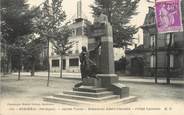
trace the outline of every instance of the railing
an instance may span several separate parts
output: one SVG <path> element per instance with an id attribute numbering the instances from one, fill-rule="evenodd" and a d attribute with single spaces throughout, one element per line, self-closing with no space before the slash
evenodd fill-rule
<path id="1" fill-rule="evenodd" d="M 158 77 L 166 77 L 167 73 L 168 75 L 167 70 L 169 68 L 166 67 L 157 67 L 157 73 Z M 182 70 L 179 68 L 170 68 L 170 74 L 169 72 L 171 78 L 172 77 L 176 77 L 180 75 L 181 73 L 182 75 Z M 153 67 L 154 68 L 149 67 L 145 67 L 145 72 L 147 72 L 151 74 L 149 75 L 154 77 L 154 72 L 155 68 Z"/>

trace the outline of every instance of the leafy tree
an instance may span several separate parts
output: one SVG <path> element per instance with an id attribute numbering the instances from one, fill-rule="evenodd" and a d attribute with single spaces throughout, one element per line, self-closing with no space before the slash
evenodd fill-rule
<path id="1" fill-rule="evenodd" d="M 38 33 L 42 38 L 47 40 L 47 46 L 49 49 L 49 42 L 51 42 L 55 44 L 56 48 L 60 53 L 58 53 L 63 55 L 63 51 L 65 51 L 66 50 L 61 48 L 63 48 L 67 47 L 66 45 L 68 44 L 68 40 L 65 40 L 65 37 L 69 36 L 66 34 L 65 33 L 66 32 L 65 29 L 63 30 L 64 21 L 66 17 L 65 13 L 62 9 L 62 0 L 51 0 L 51 3 L 49 3 L 49 0 L 45 0 L 47 1 L 43 4 L 43 6 L 40 10 L 40 15 L 35 18 L 36 28 L 36 30 Z M 49 86 L 50 72 L 49 54 L 49 50 L 47 50 L 48 64 L 48 79 L 47 86 Z M 61 42 L 63 43 L 58 43 L 57 41 Z M 59 45 L 64 45 L 64 47 L 62 46 Z M 60 52 L 59 49 L 60 49 L 62 50 Z M 56 42 L 53 41 L 56 40 Z M 63 31 L 64 33 L 62 33 Z"/>
<path id="2" fill-rule="evenodd" d="M 67 26 L 63 26 L 57 33 L 57 35 L 52 42 L 52 44 L 53 44 L 55 48 L 55 52 L 59 55 L 60 55 L 61 61 L 60 74 L 60 78 L 62 78 L 63 61 L 63 56 L 68 55 L 67 52 L 70 48 L 72 48 L 74 42 L 69 41 L 69 39 L 68 39 L 71 33 L 71 32 Z"/>
<path id="3" fill-rule="evenodd" d="M 136 11 L 137 5 L 140 0 L 95 0 L 95 5 L 93 5 L 91 6 L 93 10 L 93 13 L 96 17 L 96 15 L 100 15 L 98 14 L 103 11 L 108 17 L 108 19 L 111 24 L 113 28 L 113 35 L 115 46 L 118 47 L 124 48 L 124 46 L 131 44 L 132 40 L 133 39 L 134 39 L 133 35 L 137 32 L 137 28 L 134 26 L 132 26 L 128 25 L 132 16 L 136 14 Z"/>
<path id="4" fill-rule="evenodd" d="M 27 44 L 26 47 L 26 54 L 24 63 L 28 65 L 25 65 L 25 67 L 28 66 L 27 68 L 31 69 L 31 76 L 34 76 L 36 63 L 39 62 L 40 54 L 43 50 L 44 46 L 46 42 L 42 39 L 41 39 L 34 34 L 29 34 L 31 35 L 27 36 L 28 38 L 29 36 L 32 41 Z M 26 63 L 27 62 L 29 63 Z"/>
<path id="5" fill-rule="evenodd" d="M 19 69 L 18 79 L 20 79 L 20 74 L 22 55 L 24 51 L 26 43 L 29 41 L 26 37 L 26 35 L 30 34 L 32 31 L 32 25 L 31 21 L 32 17 L 28 14 L 30 14 L 28 3 L 27 5 L 26 0 L 1 0 L 1 19 L 2 29 L 1 27 L 2 40 L 1 38 L 2 47 L 5 46 L 6 48 L 8 62 L 7 66 L 10 70 L 12 69 L 11 65 L 15 65 L 15 61 L 12 61 L 13 58 L 14 60 L 14 56 L 18 57 L 19 62 L 18 71 Z"/>

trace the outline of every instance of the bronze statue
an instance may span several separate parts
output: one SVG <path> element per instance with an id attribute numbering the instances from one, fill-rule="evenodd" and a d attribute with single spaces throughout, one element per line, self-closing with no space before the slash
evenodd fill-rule
<path id="1" fill-rule="evenodd" d="M 92 49 L 94 50 L 87 51 L 87 48 L 84 46 L 82 46 L 82 51 L 79 56 L 81 65 L 80 66 L 82 81 L 84 78 L 91 77 L 96 78 L 96 74 L 99 73 L 98 69 L 95 62 L 90 59 L 89 56 L 90 53 L 93 53 L 100 47 L 101 43 L 99 43 L 96 48 Z"/>
<path id="2" fill-rule="evenodd" d="M 97 73 L 101 73 L 98 71 L 98 69 L 95 62 L 90 59 L 89 56 L 90 53 L 93 53 L 100 47 L 101 43 L 99 43 L 97 47 L 92 50 L 88 51 L 87 50 L 86 46 L 82 46 L 82 51 L 79 56 L 80 61 L 81 65 L 80 63 L 80 69 L 81 73 L 82 81 L 85 79 L 83 78 L 90 78 L 90 77 L 98 79 L 96 76 Z M 79 87 L 84 84 L 82 83 L 84 82 L 82 82 L 81 82 L 77 84 L 73 87 Z"/>
<path id="3" fill-rule="evenodd" d="M 85 46 L 83 46 L 82 49 L 82 51 L 79 56 L 80 62 L 81 63 L 80 66 L 82 80 L 87 77 L 87 72 L 89 67 L 87 66 L 89 66 L 88 61 L 88 55 L 89 57 L 87 50 Z"/>

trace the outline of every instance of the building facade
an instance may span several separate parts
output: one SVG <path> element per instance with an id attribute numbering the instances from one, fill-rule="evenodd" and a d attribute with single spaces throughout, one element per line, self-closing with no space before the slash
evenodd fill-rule
<path id="1" fill-rule="evenodd" d="M 149 6 L 149 10 L 145 18 L 144 24 L 140 27 L 143 29 L 143 45 L 140 46 L 130 51 L 126 52 L 128 63 L 127 68 L 127 72 L 130 74 L 137 75 L 154 76 L 155 72 L 157 72 L 158 76 L 162 76 L 164 77 L 168 75 L 168 74 L 172 77 L 184 77 L 184 32 L 177 32 L 161 34 L 157 33 L 155 22 L 155 17 L 154 8 L 150 7 Z"/>
<path id="2" fill-rule="evenodd" d="M 80 18 L 81 19 L 76 19 L 75 22 L 69 25 L 69 29 L 72 31 L 72 35 L 68 38 L 70 42 L 72 42 L 74 43 L 71 49 L 67 52 L 70 55 L 64 56 L 63 61 L 63 67 L 61 68 L 67 72 L 79 72 L 80 70 L 79 65 L 79 55 L 81 51 L 81 47 L 84 46 L 86 46 L 87 48 L 88 42 L 88 38 L 85 34 L 85 29 L 90 23 L 90 22 L 84 19 Z M 61 61 L 60 56 L 56 54 L 54 50 L 54 46 L 50 43 L 50 61 L 50 67 L 52 72 L 59 72 L 60 70 L 61 65 Z"/>
<path id="3" fill-rule="evenodd" d="M 79 72 L 80 70 L 79 63 L 79 55 L 81 51 L 81 47 L 84 46 L 85 46 L 87 47 L 88 43 L 88 37 L 86 35 L 85 31 L 88 25 L 90 25 L 90 22 L 86 19 L 83 18 L 82 11 L 82 3 L 83 2 L 79 1 L 77 3 L 77 16 L 69 26 L 69 30 L 70 29 L 72 34 L 71 35 L 68 39 L 69 39 L 69 42 L 73 42 L 74 43 L 67 53 L 70 55 L 68 55 L 63 57 L 63 67 L 62 67 L 65 72 Z M 59 72 L 61 67 L 61 60 L 60 56 L 55 53 L 54 47 L 52 43 L 48 44 L 50 45 L 49 52 L 50 52 L 49 56 L 50 60 L 50 67 L 52 72 Z"/>

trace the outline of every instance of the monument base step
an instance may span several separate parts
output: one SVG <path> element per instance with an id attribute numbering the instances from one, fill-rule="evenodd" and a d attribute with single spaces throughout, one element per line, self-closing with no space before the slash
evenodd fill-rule
<path id="1" fill-rule="evenodd" d="M 110 100 L 118 99 L 121 97 L 118 95 L 111 95 L 95 98 L 95 97 L 81 96 L 77 95 L 63 94 L 57 94 L 53 96 L 55 97 L 62 98 L 71 99 L 80 100 L 92 102 L 104 102 Z"/>
<path id="2" fill-rule="evenodd" d="M 128 96 L 124 98 L 120 98 L 120 95 L 113 95 L 115 94 L 111 91 L 107 91 L 109 90 L 106 88 L 98 88 L 91 86 L 79 86 L 81 87 L 74 88 L 73 91 L 63 91 L 63 93 L 56 94 L 52 96 L 44 97 L 44 101 L 46 101 L 56 103 L 60 103 L 62 104 L 75 106 L 82 105 L 86 106 L 86 105 L 90 106 L 91 105 L 117 105 L 132 102 L 137 100 L 138 99 L 134 96 Z"/>
<path id="3" fill-rule="evenodd" d="M 104 102 L 93 102 L 77 100 L 72 99 L 62 98 L 51 96 L 47 96 L 49 97 L 44 97 L 44 101 L 50 102 L 53 103 L 57 103 L 66 105 L 75 106 L 100 106 L 100 105 L 104 106 L 102 105 L 107 106 L 120 106 L 120 105 L 132 102 L 135 102 L 137 99 L 138 98 L 134 96 L 130 96 L 125 98 L 113 100 L 111 100 Z"/>
<path id="4" fill-rule="evenodd" d="M 105 91 L 96 93 L 92 92 L 88 92 L 78 91 L 63 91 L 64 94 L 74 95 L 83 96 L 91 97 L 98 98 L 100 97 L 113 95 L 113 92 L 111 91 Z"/>
<path id="5" fill-rule="evenodd" d="M 44 97 L 43 100 L 47 102 L 56 103 L 67 105 L 74 106 L 82 105 L 84 106 L 87 105 L 85 106 L 89 105 L 87 106 L 91 105 L 91 102 L 82 101 L 78 100 L 69 99 L 56 97 L 52 96 L 46 96 L 48 97 Z"/>
<path id="6" fill-rule="evenodd" d="M 126 97 L 119 99 L 111 101 L 106 103 L 108 105 L 118 105 L 125 104 L 137 101 L 138 98 L 135 96 L 129 96 L 127 97 Z"/>
<path id="7" fill-rule="evenodd" d="M 87 85 L 83 83 L 82 84 L 80 83 L 76 85 L 73 89 L 73 91 L 63 91 L 63 93 L 56 94 L 52 96 L 46 97 L 45 96 L 44 100 L 47 101 L 55 103 L 59 103 L 67 105 L 71 105 L 75 106 L 82 105 L 106 105 L 110 106 L 113 105 L 113 106 L 126 103 L 132 102 L 137 100 L 137 98 L 133 96 L 129 96 L 129 88 L 119 83 L 113 82 L 115 83 L 111 84 L 111 88 L 104 88 L 95 86 Z M 88 80 L 89 82 L 89 79 Z"/>
<path id="8" fill-rule="evenodd" d="M 80 86 L 82 87 L 73 88 L 74 91 L 80 91 L 87 92 L 91 92 L 98 93 L 103 91 L 107 91 L 107 89 L 105 88 L 97 88 L 93 86 Z"/>

